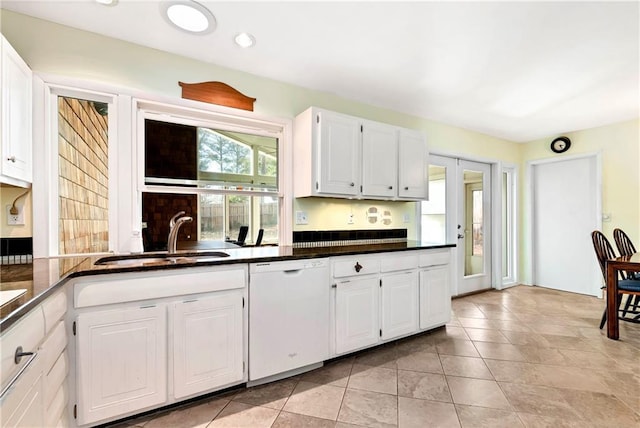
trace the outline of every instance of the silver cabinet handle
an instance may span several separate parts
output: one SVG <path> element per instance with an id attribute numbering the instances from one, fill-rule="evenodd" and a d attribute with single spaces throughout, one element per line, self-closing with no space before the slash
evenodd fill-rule
<path id="1" fill-rule="evenodd" d="M 31 364 L 38 354 L 34 352 L 35 353 L 26 353 L 31 356 L 28 361 L 24 365 L 11 379 L 8 383 L 2 390 L 0 393 L 0 400 L 2 400 L 7 392 L 8 392 L 19 378 L 24 372 Z M 18 353 L 18 349 L 19 350 L 23 349 L 20 346 L 16 351 L 16 357 Z"/>
<path id="2" fill-rule="evenodd" d="M 8 157 L 7 160 L 14 163 L 16 162 L 16 157 L 14 156 L 10 156 L 12 157 Z"/>

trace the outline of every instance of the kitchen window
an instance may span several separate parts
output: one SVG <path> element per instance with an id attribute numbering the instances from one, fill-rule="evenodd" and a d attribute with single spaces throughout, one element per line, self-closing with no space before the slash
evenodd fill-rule
<path id="1" fill-rule="evenodd" d="M 215 113 L 197 112 L 170 106 L 170 114 L 162 107 L 139 101 L 138 118 L 138 143 L 141 162 L 138 169 L 143 171 L 141 190 L 141 215 L 142 233 L 146 251 L 165 249 L 169 217 L 182 210 L 194 218 L 193 224 L 186 224 L 180 229 L 178 248 L 206 248 L 206 241 L 234 240 L 238 238 L 240 227 L 247 226 L 249 230 L 245 243 L 254 244 L 259 230 L 263 230 L 262 244 L 276 244 L 281 242 L 282 204 L 281 178 L 284 129 L 284 125 L 236 117 L 232 120 Z"/>

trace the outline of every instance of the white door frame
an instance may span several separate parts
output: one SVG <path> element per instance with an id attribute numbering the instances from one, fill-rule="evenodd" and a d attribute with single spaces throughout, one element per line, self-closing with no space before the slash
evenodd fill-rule
<path id="1" fill-rule="evenodd" d="M 533 198 L 534 192 L 533 167 L 539 165 L 588 158 L 595 158 L 596 164 L 596 204 L 594 213 L 597 219 L 597 229 L 602 230 L 602 151 L 573 155 L 527 161 L 525 174 L 526 178 L 527 194 L 525 200 L 525 206 L 524 211 L 528 214 L 529 220 L 524 232 L 525 240 L 525 252 L 530 255 L 531 262 L 526 272 L 528 278 L 527 285 L 535 284 L 535 268 L 534 251 L 535 243 L 533 242 L 535 221 L 534 216 L 534 207 Z"/>
<path id="2" fill-rule="evenodd" d="M 502 220 L 501 199 L 501 189 L 503 166 L 508 167 L 513 169 L 515 165 L 490 158 L 479 157 L 436 151 L 430 151 L 430 155 L 434 155 L 489 164 L 491 168 L 491 231 L 490 236 L 492 248 L 491 253 L 491 267 L 492 271 L 491 276 L 491 287 L 499 290 L 503 289 L 502 280 L 502 249 L 501 224 Z M 447 237 L 447 243 L 452 243 L 457 245 L 457 231 L 455 222 L 448 222 L 446 237 Z M 452 296 L 458 295 L 458 286 L 457 281 L 452 281 Z M 452 258 L 454 272 L 458 272 L 459 268 L 457 258 Z M 421 218 L 420 204 L 416 204 L 416 218 Z M 452 213 L 457 213 L 457 197 L 453 197 L 455 201 Z M 417 223 L 417 236 L 421 236 L 421 222 Z M 517 231 L 519 227 L 519 221 L 516 216 L 515 223 L 515 227 Z M 519 259 L 516 252 L 516 257 L 515 264 L 518 265 Z M 447 206 L 447 213 L 450 209 L 449 203 Z M 515 172 L 517 174 L 517 168 Z"/>
<path id="3" fill-rule="evenodd" d="M 508 272 L 507 276 L 502 276 L 498 283 L 500 286 L 495 288 L 501 290 L 513 286 L 518 285 L 519 259 L 519 209 L 519 200 L 518 202 L 519 192 L 518 165 L 509 163 L 501 163 L 501 170 L 497 175 L 502 189 L 503 174 L 507 173 L 507 191 L 506 210 L 506 215 L 508 218 L 508 232 L 511 248 L 507 249 L 509 255 L 507 258 Z M 501 247 L 501 252 L 495 253 L 497 257 L 503 258 L 502 251 L 506 250 Z M 504 237 L 500 236 L 500 244 L 504 242 Z M 501 227 L 503 220 L 501 215 Z M 501 264 L 501 269 L 505 267 Z"/>

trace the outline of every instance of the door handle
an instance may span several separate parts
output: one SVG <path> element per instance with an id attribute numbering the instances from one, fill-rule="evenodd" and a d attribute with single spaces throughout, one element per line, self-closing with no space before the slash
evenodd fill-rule
<path id="1" fill-rule="evenodd" d="M 459 239 L 463 239 L 464 237 L 464 235 L 462 234 L 458 234 L 457 237 Z"/>

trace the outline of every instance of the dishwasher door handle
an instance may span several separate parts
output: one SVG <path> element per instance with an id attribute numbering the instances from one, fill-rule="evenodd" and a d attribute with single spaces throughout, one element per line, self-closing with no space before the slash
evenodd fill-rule
<path id="1" fill-rule="evenodd" d="M 289 270 L 284 270 L 283 273 L 290 275 L 298 273 L 303 271 L 303 269 L 291 269 Z"/>

